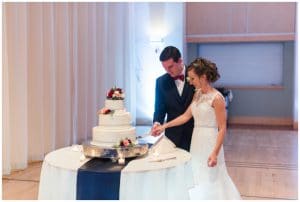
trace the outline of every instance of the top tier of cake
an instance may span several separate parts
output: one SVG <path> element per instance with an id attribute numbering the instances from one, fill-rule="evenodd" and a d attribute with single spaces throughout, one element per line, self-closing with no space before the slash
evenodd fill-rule
<path id="1" fill-rule="evenodd" d="M 106 99 L 105 102 L 105 108 L 112 110 L 123 110 L 124 108 L 124 100 L 114 100 Z"/>

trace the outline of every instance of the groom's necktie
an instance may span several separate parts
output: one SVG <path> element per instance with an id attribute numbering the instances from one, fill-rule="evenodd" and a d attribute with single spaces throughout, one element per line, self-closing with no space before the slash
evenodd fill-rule
<path id="1" fill-rule="evenodd" d="M 175 80 L 181 79 L 179 80 L 184 81 L 184 75 L 183 74 L 173 77 L 174 81 Z"/>

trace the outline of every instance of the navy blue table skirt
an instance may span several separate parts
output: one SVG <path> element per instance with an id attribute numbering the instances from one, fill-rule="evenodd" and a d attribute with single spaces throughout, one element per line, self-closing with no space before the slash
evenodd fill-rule
<path id="1" fill-rule="evenodd" d="M 94 158 L 89 161 L 79 168 L 77 175 L 77 182 L 76 199 L 81 200 L 95 200 L 99 199 L 104 200 L 119 200 L 119 190 L 121 171 L 126 165 L 120 165 L 114 161 L 114 163 L 109 159 L 104 159 Z"/>
<path id="2" fill-rule="evenodd" d="M 121 165 L 115 162 L 113 162 L 109 159 L 104 159 L 94 158 L 89 161 L 79 168 L 77 175 L 77 182 L 76 199 L 81 200 L 119 200 L 119 190 L 121 171 L 126 165 L 130 160 L 126 159 L 125 164 Z"/>

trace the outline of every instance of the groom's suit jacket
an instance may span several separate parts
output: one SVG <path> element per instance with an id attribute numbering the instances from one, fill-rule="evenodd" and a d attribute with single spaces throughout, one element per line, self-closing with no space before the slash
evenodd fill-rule
<path id="1" fill-rule="evenodd" d="M 156 79 L 155 100 L 155 110 L 153 120 L 153 122 L 158 122 L 162 124 L 164 123 L 165 117 L 167 114 L 167 121 L 170 121 L 176 118 L 180 115 L 184 113 L 189 106 L 193 98 L 194 91 L 194 87 L 185 80 L 183 91 L 181 97 L 178 91 L 175 82 L 171 76 L 167 73 Z M 183 125 L 179 126 L 172 127 L 165 130 L 165 134 L 168 138 L 174 142 L 177 147 L 184 149 L 188 151 L 190 148 L 191 138 L 194 126 L 194 121 L 192 117 L 188 122 Z"/>

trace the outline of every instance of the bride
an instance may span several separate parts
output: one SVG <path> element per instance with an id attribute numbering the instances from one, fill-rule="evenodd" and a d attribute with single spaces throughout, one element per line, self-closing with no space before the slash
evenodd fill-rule
<path id="1" fill-rule="evenodd" d="M 192 137 L 190 153 L 192 154 L 192 165 L 194 178 L 196 186 L 190 190 L 189 189 L 191 199 L 218 199 L 237 200 L 241 198 L 239 193 L 227 172 L 224 158 L 223 143 L 226 131 L 226 117 L 225 100 L 221 93 L 212 87 L 211 83 L 215 82 L 220 77 L 215 63 L 203 58 L 196 58 L 188 67 L 188 75 L 190 84 L 194 86 L 196 90 L 193 100 L 186 112 L 177 118 L 160 126 L 154 128 L 154 134 L 159 134 L 167 128 L 183 124 L 189 120 L 193 116 L 195 124 Z"/>

